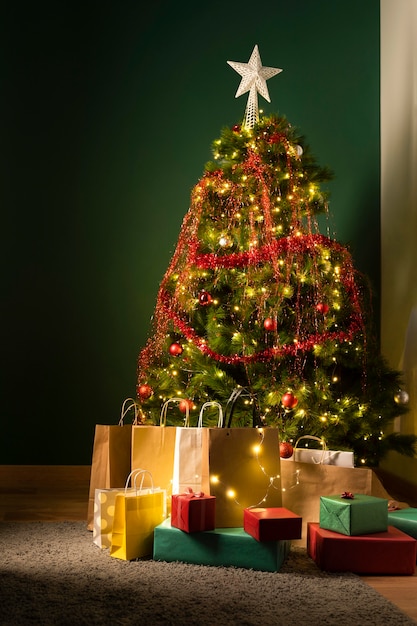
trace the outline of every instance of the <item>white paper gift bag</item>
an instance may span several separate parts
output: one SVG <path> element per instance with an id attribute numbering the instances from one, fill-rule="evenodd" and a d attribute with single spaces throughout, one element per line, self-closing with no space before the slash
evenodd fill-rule
<path id="1" fill-rule="evenodd" d="M 223 413 L 221 405 L 218 402 L 210 401 L 203 404 L 200 411 L 197 427 L 176 427 L 176 434 L 174 460 L 174 467 L 172 489 L 173 494 L 183 493 L 190 489 L 194 492 L 199 492 L 210 493 L 208 456 L 208 428 L 203 428 L 203 414 L 205 409 L 212 407 L 218 408 L 218 427 L 222 428 L 223 422 Z"/>
<path id="2" fill-rule="evenodd" d="M 317 437 L 310 435 L 304 435 L 297 440 L 295 444 L 293 458 L 287 459 L 286 460 L 291 461 L 338 466 L 351 468 L 354 467 L 354 455 L 352 451 L 329 450 L 323 440 Z M 316 449 L 307 447 L 303 448 L 297 447 L 302 439 L 316 440 L 322 447 L 322 449 Z"/>
<path id="3" fill-rule="evenodd" d="M 124 492 L 124 488 L 109 488 L 107 489 L 96 489 L 95 492 L 94 509 L 93 530 L 93 542 L 101 548 L 109 548 L 111 544 L 111 540 L 113 524 L 116 495 Z"/>

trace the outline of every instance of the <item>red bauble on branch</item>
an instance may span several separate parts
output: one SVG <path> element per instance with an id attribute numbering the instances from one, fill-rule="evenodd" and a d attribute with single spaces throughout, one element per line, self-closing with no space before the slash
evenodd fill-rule
<path id="1" fill-rule="evenodd" d="M 286 459 L 290 458 L 293 454 L 294 450 L 292 445 L 288 442 L 281 442 L 279 447 L 280 451 L 280 458 Z"/>
<path id="2" fill-rule="evenodd" d="M 205 306 L 211 304 L 212 300 L 213 300 L 211 294 L 204 290 L 202 290 L 199 295 L 199 301 L 200 305 Z"/>
<path id="3" fill-rule="evenodd" d="M 275 319 L 269 317 L 264 320 L 264 327 L 266 331 L 276 331 L 277 329 L 277 323 Z"/>
<path id="4" fill-rule="evenodd" d="M 182 413 L 186 413 L 188 407 L 188 410 L 192 410 L 192 409 L 194 405 L 193 401 L 189 399 L 184 399 L 179 402 L 179 409 Z"/>
<path id="5" fill-rule="evenodd" d="M 175 342 L 171 344 L 169 348 L 169 353 L 173 356 L 178 356 L 182 354 L 183 350 L 183 348 L 179 343 Z"/>
<path id="6" fill-rule="evenodd" d="M 147 384 L 143 384 L 139 386 L 138 390 L 138 394 L 140 399 L 143 400 L 149 399 L 152 395 L 153 394 L 153 390 L 151 386 Z"/>
<path id="7" fill-rule="evenodd" d="M 291 392 L 287 392 L 281 397 L 281 402 L 284 408 L 292 409 L 298 404 L 298 400 L 296 396 L 292 393 Z"/>
<path id="8" fill-rule="evenodd" d="M 328 313 L 329 309 L 329 305 L 326 304 L 321 302 L 316 305 L 316 310 L 324 315 L 325 315 Z"/>

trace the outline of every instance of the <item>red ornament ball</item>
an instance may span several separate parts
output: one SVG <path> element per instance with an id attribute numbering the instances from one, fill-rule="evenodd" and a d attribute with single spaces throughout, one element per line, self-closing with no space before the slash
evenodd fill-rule
<path id="1" fill-rule="evenodd" d="M 189 411 L 190 410 L 193 408 L 194 404 L 192 400 L 188 399 L 184 399 L 179 402 L 179 410 L 183 413 L 187 413 L 187 407 Z"/>
<path id="2" fill-rule="evenodd" d="M 264 320 L 264 326 L 265 330 L 269 331 L 273 331 L 277 330 L 277 323 L 275 319 L 269 317 Z"/>
<path id="3" fill-rule="evenodd" d="M 199 295 L 199 302 L 202 306 L 206 306 L 210 304 L 211 304 L 212 300 L 213 300 L 211 294 L 208 292 L 204 290 L 202 290 Z"/>
<path id="4" fill-rule="evenodd" d="M 178 356 L 182 354 L 183 350 L 183 348 L 179 343 L 175 342 L 171 344 L 169 348 L 169 353 L 173 356 Z"/>
<path id="5" fill-rule="evenodd" d="M 292 409 L 293 408 L 298 404 L 298 400 L 294 394 L 290 392 L 287 392 L 282 396 L 281 401 L 282 405 L 286 408 Z"/>
<path id="6" fill-rule="evenodd" d="M 279 447 L 280 451 L 280 458 L 287 459 L 291 457 L 292 457 L 294 450 L 292 445 L 288 442 L 281 442 Z"/>
<path id="7" fill-rule="evenodd" d="M 232 128 L 233 132 L 239 133 L 241 129 L 240 125 L 234 125 Z"/>
<path id="8" fill-rule="evenodd" d="M 324 315 L 328 313 L 329 309 L 329 306 L 325 303 L 318 303 L 316 306 L 316 310 L 320 313 L 324 314 Z"/>
<path id="9" fill-rule="evenodd" d="M 280 142 L 282 138 L 278 133 L 275 133 L 270 136 L 268 141 L 273 144 L 278 143 Z"/>
<path id="10" fill-rule="evenodd" d="M 152 387 L 147 384 L 143 384 L 139 386 L 138 391 L 139 399 L 144 400 L 148 399 L 152 396 L 153 392 L 153 391 Z"/>

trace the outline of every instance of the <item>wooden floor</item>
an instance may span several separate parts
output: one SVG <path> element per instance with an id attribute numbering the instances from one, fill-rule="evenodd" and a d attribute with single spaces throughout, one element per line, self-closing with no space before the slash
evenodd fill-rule
<path id="1" fill-rule="evenodd" d="M 87 512 L 90 470 L 90 466 L 0 466 L 0 521 L 14 521 L 18 522 L 41 521 L 87 521 Z M 417 623 L 417 568 L 414 576 L 373 576 L 361 577 L 364 581 L 396 605 Z M 392 497 L 412 506 L 416 506 L 415 502 L 399 489 Z"/>

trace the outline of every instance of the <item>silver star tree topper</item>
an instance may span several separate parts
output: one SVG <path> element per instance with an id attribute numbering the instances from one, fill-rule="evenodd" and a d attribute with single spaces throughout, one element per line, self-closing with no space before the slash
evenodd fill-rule
<path id="1" fill-rule="evenodd" d="M 257 96 L 258 91 L 269 103 L 270 99 L 266 81 L 282 71 L 282 69 L 262 66 L 259 50 L 256 44 L 248 63 L 243 63 L 231 61 L 226 62 L 241 75 L 242 79 L 235 96 L 236 98 L 245 93 L 249 92 L 245 115 L 245 120 L 243 126 L 247 128 L 253 128 L 255 123 L 259 121 L 258 99 Z"/>

